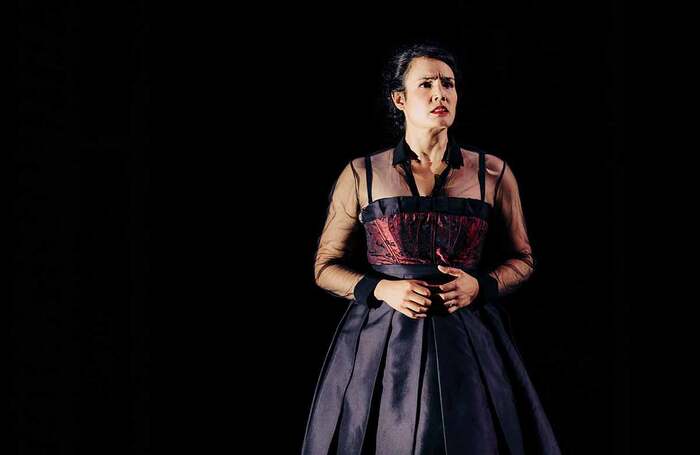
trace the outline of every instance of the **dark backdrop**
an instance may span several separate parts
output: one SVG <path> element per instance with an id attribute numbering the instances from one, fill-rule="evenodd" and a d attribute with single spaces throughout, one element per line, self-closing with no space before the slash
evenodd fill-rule
<path id="1" fill-rule="evenodd" d="M 20 5 L 19 146 L 15 158 L 17 182 L 12 205 L 15 224 L 11 330 L 14 356 L 13 399 L 19 453 L 150 453 L 150 421 L 155 422 L 157 445 L 196 450 L 237 450 L 252 443 L 254 452 L 298 453 L 320 365 L 347 302 L 330 296 L 313 284 L 313 253 L 323 224 L 330 187 L 347 160 L 392 145 L 378 102 L 381 64 L 396 45 L 424 38 L 438 39 L 457 51 L 466 78 L 454 132 L 462 144 L 476 145 L 507 160 L 518 178 L 538 268 L 532 280 L 506 302 L 525 361 L 566 454 L 627 454 L 628 426 L 628 343 L 621 254 L 623 162 L 621 17 L 618 4 L 604 2 L 575 7 L 552 1 L 530 2 L 451 2 L 417 5 L 306 7 L 270 6 L 224 13 L 191 6 L 176 11 L 147 9 L 139 2 L 109 5 L 77 2 L 57 8 L 29 2 Z M 150 358 L 154 349 L 158 366 L 151 375 Z"/>

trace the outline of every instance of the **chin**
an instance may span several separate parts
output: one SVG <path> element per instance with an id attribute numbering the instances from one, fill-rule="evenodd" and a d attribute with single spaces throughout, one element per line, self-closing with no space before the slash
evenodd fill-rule
<path id="1" fill-rule="evenodd" d="M 437 119 L 435 120 L 437 121 L 433 122 L 433 126 L 442 127 L 446 127 L 448 128 L 452 126 L 453 122 L 453 120 L 443 119 Z"/>

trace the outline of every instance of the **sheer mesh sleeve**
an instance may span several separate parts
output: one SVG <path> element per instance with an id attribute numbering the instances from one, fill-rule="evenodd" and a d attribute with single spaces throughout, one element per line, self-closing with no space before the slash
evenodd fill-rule
<path id="1" fill-rule="evenodd" d="M 535 262 L 529 240 L 517 182 L 513 173 L 504 161 L 503 169 L 496 187 L 495 200 L 494 206 L 500 216 L 503 223 L 502 229 L 505 235 L 504 240 L 506 242 L 505 249 L 507 255 L 505 260 L 496 266 L 489 274 L 497 283 L 497 295 L 505 295 L 511 293 L 530 277 L 535 268 Z"/>
<path id="2" fill-rule="evenodd" d="M 379 280 L 370 273 L 363 273 L 356 267 L 352 267 L 350 257 L 356 254 L 361 241 L 361 224 L 359 220 L 360 206 L 358 198 L 359 176 L 351 161 L 344 168 L 332 188 L 329 197 L 329 203 L 326 220 L 319 239 L 314 264 L 315 281 L 318 286 L 336 296 L 362 303 L 374 302 L 373 292 Z"/>

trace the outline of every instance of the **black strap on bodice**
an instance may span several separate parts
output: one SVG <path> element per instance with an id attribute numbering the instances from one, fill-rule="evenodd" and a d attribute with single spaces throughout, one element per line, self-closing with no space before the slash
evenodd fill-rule
<path id="1" fill-rule="evenodd" d="M 419 196 L 419 192 L 415 180 L 414 176 L 412 172 L 411 164 L 410 160 L 401 163 L 402 168 L 404 169 L 404 173 L 408 184 L 410 189 L 413 196 Z"/>
<path id="2" fill-rule="evenodd" d="M 373 203 L 372 194 L 372 171 L 371 156 L 366 154 L 365 159 L 365 165 L 367 181 L 368 204 Z"/>
<path id="3" fill-rule="evenodd" d="M 431 195 L 438 196 L 444 195 L 444 188 L 450 169 L 449 164 L 441 173 L 435 177 L 436 181 L 433 189 Z"/>
<path id="4" fill-rule="evenodd" d="M 500 174 L 495 186 L 494 193 L 494 203 L 495 205 L 498 199 L 498 191 L 506 169 L 506 163 L 504 160 L 503 165 Z"/>
<path id="5" fill-rule="evenodd" d="M 481 202 L 485 201 L 485 159 L 483 151 L 479 150 L 478 152 L 479 156 L 479 164 L 478 175 L 480 188 Z"/>
<path id="6" fill-rule="evenodd" d="M 412 170 L 410 159 L 400 163 L 404 170 L 406 180 L 413 196 L 418 197 L 420 196 Z M 481 201 L 485 201 L 485 177 L 486 171 L 484 152 L 479 149 L 478 181 L 479 179 Z M 367 186 L 368 204 L 373 203 L 372 192 L 372 181 L 373 177 L 372 168 L 371 155 L 365 155 L 365 163 Z M 439 176 L 436 176 L 436 183 L 430 196 L 437 196 L 442 193 L 451 167 L 447 166 Z"/>

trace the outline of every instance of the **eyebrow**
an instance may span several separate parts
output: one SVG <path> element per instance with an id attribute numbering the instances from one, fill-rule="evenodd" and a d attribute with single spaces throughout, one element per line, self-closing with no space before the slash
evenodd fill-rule
<path id="1" fill-rule="evenodd" d="M 433 80 L 438 79 L 438 76 L 434 76 L 430 77 L 429 76 L 425 76 L 419 79 L 422 80 Z M 443 76 L 439 78 L 445 80 L 450 80 L 454 81 L 454 78 L 452 77 Z"/>

